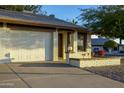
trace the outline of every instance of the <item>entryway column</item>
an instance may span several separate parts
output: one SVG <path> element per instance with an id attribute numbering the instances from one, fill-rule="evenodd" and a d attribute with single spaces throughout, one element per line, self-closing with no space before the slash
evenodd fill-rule
<path id="1" fill-rule="evenodd" d="M 54 33 L 53 31 L 53 61 L 58 61 L 58 33 L 57 29 Z"/>
<path id="2" fill-rule="evenodd" d="M 77 51 L 77 47 L 78 35 L 76 30 L 73 35 L 73 41 L 74 39 L 73 44 L 73 52 L 76 53 Z"/>

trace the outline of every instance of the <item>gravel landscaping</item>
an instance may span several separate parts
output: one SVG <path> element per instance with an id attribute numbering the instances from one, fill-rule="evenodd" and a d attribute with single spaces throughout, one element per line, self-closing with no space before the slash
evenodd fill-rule
<path id="1" fill-rule="evenodd" d="M 83 68 L 83 69 L 91 72 L 94 73 L 107 77 L 113 79 L 124 83 L 124 66 L 106 66 L 102 67 L 93 67 Z"/>

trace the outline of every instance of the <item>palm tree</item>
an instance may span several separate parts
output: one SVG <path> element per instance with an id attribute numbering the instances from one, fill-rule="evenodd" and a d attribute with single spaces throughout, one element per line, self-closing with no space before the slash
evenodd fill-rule
<path id="1" fill-rule="evenodd" d="M 78 25 L 78 21 L 74 19 L 66 19 L 66 21 L 76 25 L 77 23 Z"/>
<path id="2" fill-rule="evenodd" d="M 77 23 L 78 25 L 78 20 L 77 22 L 74 18 L 73 20 L 72 18 L 71 23 L 76 25 Z"/>

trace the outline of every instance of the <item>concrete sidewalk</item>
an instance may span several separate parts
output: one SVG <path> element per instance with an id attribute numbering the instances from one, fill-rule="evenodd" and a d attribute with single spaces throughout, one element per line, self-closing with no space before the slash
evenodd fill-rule
<path id="1" fill-rule="evenodd" d="M 33 88 L 31 87 L 42 88 L 90 88 L 112 88 L 117 87 L 122 88 L 124 87 L 124 83 L 123 83 L 116 81 L 91 73 L 75 67 L 69 66 L 71 65 L 63 64 L 59 63 L 61 64 L 53 63 L 55 64 L 50 63 L 44 64 L 46 63 L 34 63 L 36 64 L 30 63 L 32 64 L 26 63 L 28 64 L 0 64 L 0 87 L 19 87 L 24 88 L 28 87 Z"/>

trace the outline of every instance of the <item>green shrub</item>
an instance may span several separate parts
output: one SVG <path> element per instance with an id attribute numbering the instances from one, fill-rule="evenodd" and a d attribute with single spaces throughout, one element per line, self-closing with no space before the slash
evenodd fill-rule
<path id="1" fill-rule="evenodd" d="M 104 47 L 109 48 L 113 48 L 117 47 L 118 44 L 114 41 L 112 40 L 110 40 L 104 43 Z"/>

